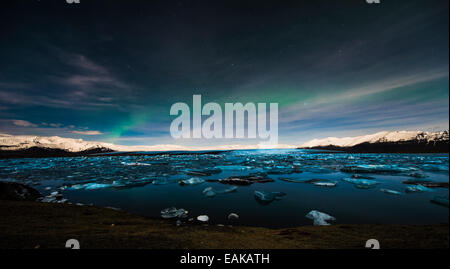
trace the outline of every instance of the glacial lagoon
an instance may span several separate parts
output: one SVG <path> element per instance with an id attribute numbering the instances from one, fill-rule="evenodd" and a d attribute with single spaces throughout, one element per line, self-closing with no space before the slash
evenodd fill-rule
<path id="1" fill-rule="evenodd" d="M 429 224 L 448 223 L 449 213 L 448 204 L 449 154 L 351 154 L 309 150 L 288 149 L 284 150 L 245 150 L 214 152 L 167 153 L 111 154 L 87 157 L 1 159 L 0 164 L 0 180 L 23 183 L 34 187 L 45 196 L 43 202 L 63 202 L 84 205 L 94 205 L 119 209 L 153 218 L 161 218 L 161 211 L 173 207 L 184 210 L 187 216 L 181 219 L 183 223 L 202 214 L 208 216 L 211 224 L 234 224 L 278 228 L 314 224 L 310 212 L 314 210 L 333 216 L 330 223 L 357 224 L 361 223 L 400 224 Z M 239 218 L 227 219 L 232 212 Z"/>

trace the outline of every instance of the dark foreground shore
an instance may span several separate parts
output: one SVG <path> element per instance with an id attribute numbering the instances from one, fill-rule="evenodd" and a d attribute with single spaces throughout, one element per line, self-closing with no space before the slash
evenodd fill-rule
<path id="1" fill-rule="evenodd" d="M 91 206 L 79 206 L 67 204 L 55 204 L 25 201 L 5 201 L 0 201 L 0 249 L 17 248 L 29 249 L 38 248 L 64 248 L 66 240 L 74 238 L 80 242 L 81 248 L 127 248 L 170 249 L 174 248 L 189 249 L 223 248 L 228 249 L 265 249 L 269 248 L 300 249 L 308 249 L 363 248 L 367 240 L 373 238 L 378 239 L 382 248 L 448 248 L 449 236 L 449 224 L 420 226 L 406 225 L 351 225 L 309 226 L 281 229 L 273 229 L 236 226 L 232 227 L 193 225 L 177 227 L 173 222 L 146 218 L 116 210 Z"/>

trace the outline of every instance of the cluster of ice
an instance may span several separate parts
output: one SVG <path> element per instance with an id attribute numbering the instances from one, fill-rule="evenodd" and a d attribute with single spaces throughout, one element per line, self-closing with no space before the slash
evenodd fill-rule
<path id="1" fill-rule="evenodd" d="M 330 225 L 329 221 L 335 221 L 336 219 L 334 217 L 322 212 L 316 210 L 312 210 L 305 216 L 308 218 L 313 220 L 313 225 L 323 226 Z"/>
<path id="2" fill-rule="evenodd" d="M 340 138 L 334 137 L 330 137 L 322 139 L 314 139 L 303 144 L 301 147 L 306 148 L 316 147 L 321 146 L 330 146 L 349 147 L 364 143 L 392 142 L 407 141 L 415 140 L 431 142 L 434 141 L 449 140 L 449 131 L 434 132 L 412 131 L 384 131 L 373 134 L 354 137 L 346 137 Z"/>

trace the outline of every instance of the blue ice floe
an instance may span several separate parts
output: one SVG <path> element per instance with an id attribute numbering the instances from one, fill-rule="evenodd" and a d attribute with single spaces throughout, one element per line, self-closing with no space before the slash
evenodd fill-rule
<path id="1" fill-rule="evenodd" d="M 216 190 L 211 187 L 209 187 L 205 188 L 202 192 L 206 197 L 210 197 L 211 198 L 215 196 L 217 195 L 215 194 L 224 194 L 233 192 L 237 191 L 238 187 L 234 186 L 231 187 L 223 190 Z"/>
<path id="2" fill-rule="evenodd" d="M 420 185 L 415 185 L 407 186 L 405 191 L 408 193 L 421 192 L 431 192 L 435 191 L 430 188 L 423 186 L 419 184 Z"/>
<path id="3" fill-rule="evenodd" d="M 172 207 L 168 208 L 161 210 L 161 217 L 166 219 L 173 218 L 186 218 L 188 213 L 188 211 L 182 208 L 178 209 L 175 207 Z"/>
<path id="4" fill-rule="evenodd" d="M 73 190 L 82 190 L 80 189 L 89 190 L 94 190 L 112 187 L 122 187 L 126 185 L 120 184 L 114 181 L 112 184 L 104 183 L 93 183 L 79 184 L 73 185 L 68 189 Z"/>
<path id="5" fill-rule="evenodd" d="M 129 166 L 151 166 L 151 164 L 147 163 L 131 162 L 130 163 L 126 162 L 121 162 L 122 165 Z"/>
<path id="6" fill-rule="evenodd" d="M 373 164 L 372 164 L 361 164 L 363 165 L 347 166 L 341 169 L 342 172 L 353 173 L 402 173 L 407 172 L 416 171 L 417 169 L 413 167 L 400 167 L 396 165 Z"/>
<path id="7" fill-rule="evenodd" d="M 199 178 L 193 177 L 192 178 L 183 180 L 180 180 L 179 183 L 181 185 L 196 185 L 201 184 L 205 182 L 205 180 Z"/>
<path id="8" fill-rule="evenodd" d="M 401 195 L 402 193 L 398 191 L 387 189 L 380 189 L 380 191 L 386 193 L 386 194 L 397 195 Z"/>
<path id="9" fill-rule="evenodd" d="M 343 178 L 342 180 L 349 183 L 353 184 L 356 188 L 365 189 L 372 188 L 381 183 L 375 180 L 367 179 Z"/>
<path id="10" fill-rule="evenodd" d="M 336 221 L 336 218 L 327 214 L 316 210 L 312 210 L 306 216 L 308 219 L 312 219 L 313 221 L 313 225 L 319 226 L 323 226 L 330 225 L 329 221 Z"/>
<path id="11" fill-rule="evenodd" d="M 320 182 L 316 182 L 312 183 L 316 186 L 325 187 L 335 187 L 337 186 L 337 182 L 332 182 L 322 181 L 318 181 Z"/>
<path id="12" fill-rule="evenodd" d="M 283 192 L 274 192 L 258 191 L 254 191 L 254 195 L 256 200 L 260 203 L 265 205 L 270 203 L 276 200 L 281 200 L 281 197 L 285 196 L 287 194 Z"/>

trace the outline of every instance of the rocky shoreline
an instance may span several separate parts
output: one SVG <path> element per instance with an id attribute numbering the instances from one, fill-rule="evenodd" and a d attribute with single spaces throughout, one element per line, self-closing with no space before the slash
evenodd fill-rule
<path id="1" fill-rule="evenodd" d="M 194 224 L 177 226 L 173 221 L 141 217 L 123 211 L 93 206 L 84 206 L 62 203 L 46 203 L 33 201 L 35 194 L 22 199 L 20 195 L 15 198 L 10 195 L 3 195 L 0 201 L 0 249 L 64 248 L 66 240 L 73 238 L 79 240 L 82 248 L 120 248 L 171 249 L 293 249 L 362 249 L 368 239 L 375 238 L 379 240 L 382 248 L 448 248 L 449 234 L 449 224 L 427 225 L 384 225 L 378 224 L 356 225 L 307 226 L 279 229 L 241 226 Z M 3 182 L 2 191 L 29 188 L 8 183 L 7 188 Z"/>

